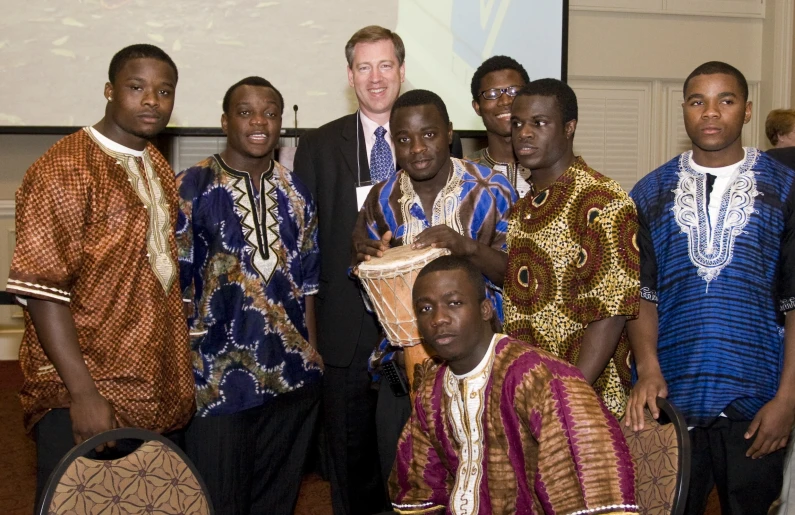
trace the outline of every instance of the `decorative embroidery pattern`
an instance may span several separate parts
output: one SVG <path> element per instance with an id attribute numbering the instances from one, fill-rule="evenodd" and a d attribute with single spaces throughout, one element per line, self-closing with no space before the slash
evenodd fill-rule
<path id="1" fill-rule="evenodd" d="M 634 513 L 640 510 L 636 504 L 614 504 L 612 505 L 602 506 L 589 509 L 581 510 L 571 513 L 571 515 L 589 515 L 603 513 L 614 513 L 618 510 L 622 510 L 625 512 L 629 512 Z"/>
<path id="2" fill-rule="evenodd" d="M 781 299 L 779 303 L 779 311 L 784 312 L 789 311 L 795 309 L 795 297 L 789 297 L 791 298 Z"/>
<path id="3" fill-rule="evenodd" d="M 397 513 L 402 514 L 420 515 L 444 510 L 444 506 L 435 505 L 431 502 L 422 502 L 424 503 L 410 504 L 393 504 L 393 507 Z"/>
<path id="4" fill-rule="evenodd" d="M 276 186 L 270 179 L 274 177 L 273 168 L 262 175 L 260 190 L 260 202 L 258 206 L 248 173 L 238 171 L 232 172 L 227 165 L 219 163 L 224 172 L 232 178 L 229 183 L 231 193 L 240 217 L 245 239 L 250 247 L 252 265 L 266 283 L 270 281 L 278 261 L 278 247 L 279 237 L 277 215 Z"/>
<path id="5" fill-rule="evenodd" d="M 674 193 L 674 205 L 672 209 L 677 223 L 688 238 L 690 259 L 697 268 L 699 276 L 704 278 L 708 286 L 732 260 L 735 238 L 741 234 L 754 210 L 754 200 L 759 193 L 756 188 L 756 181 L 753 169 L 759 155 L 758 149 L 746 148 L 746 158 L 739 168 L 722 198 L 718 216 L 711 227 L 708 215 L 708 201 L 706 193 L 706 176 L 694 170 L 690 165 L 692 151 L 684 152 L 679 158 L 679 181 Z"/>
<path id="6" fill-rule="evenodd" d="M 12 278 L 8 278 L 7 282 L 14 285 L 13 289 L 18 291 L 41 295 L 49 297 L 66 302 L 70 302 L 71 298 L 71 294 L 67 291 L 28 282 L 20 281 Z"/>
<path id="7" fill-rule="evenodd" d="M 473 515 L 478 513 L 480 483 L 484 472 L 482 466 L 485 449 L 485 437 L 483 425 L 483 414 L 486 402 L 485 392 L 492 370 L 494 359 L 493 349 L 496 342 L 506 335 L 495 334 L 488 350 L 489 358 L 480 371 L 474 371 L 473 375 L 462 379 L 456 378 L 449 368 L 445 371 L 444 383 L 445 395 L 449 402 L 453 435 L 460 447 L 460 461 L 450 499 L 450 512 L 461 515 Z"/>
<path id="8" fill-rule="evenodd" d="M 490 154 L 487 147 L 475 153 L 464 158 L 472 162 L 486 166 L 506 176 L 520 197 L 523 197 L 532 191 L 532 186 L 529 182 L 530 178 L 530 171 L 524 168 L 518 163 L 502 163 L 495 160 Z"/>
<path id="9" fill-rule="evenodd" d="M 658 296 L 657 291 L 645 286 L 640 288 L 640 297 L 645 300 L 656 303 L 658 303 Z"/>
<path id="10" fill-rule="evenodd" d="M 148 151 L 144 151 L 142 158 L 143 171 L 139 165 L 138 159 L 134 156 L 114 151 L 103 145 L 92 133 L 87 127 L 83 129 L 102 151 L 116 159 L 117 163 L 125 170 L 133 189 L 146 208 L 149 216 L 149 223 L 147 229 L 147 242 L 148 256 L 153 272 L 167 294 L 178 275 L 178 270 L 169 245 L 169 236 L 172 230 L 169 208 L 158 176 L 154 171 L 154 166 Z"/>
<path id="11" fill-rule="evenodd" d="M 453 159 L 451 163 L 451 176 L 434 201 L 430 222 L 430 226 L 447 225 L 459 234 L 466 234 L 460 220 L 459 207 L 463 177 L 465 171 L 460 161 Z M 406 231 L 403 245 L 411 245 L 420 233 L 428 227 L 423 220 L 414 214 L 414 209 L 421 209 L 421 200 L 412 187 L 410 178 L 407 173 L 402 173 L 400 179 L 400 186 L 402 195 L 399 201 L 403 217 L 405 221 Z"/>

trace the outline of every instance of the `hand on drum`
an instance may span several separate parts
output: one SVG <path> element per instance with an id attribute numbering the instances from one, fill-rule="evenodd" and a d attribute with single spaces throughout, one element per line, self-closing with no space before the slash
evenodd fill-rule
<path id="1" fill-rule="evenodd" d="M 353 245 L 356 252 L 356 259 L 357 263 L 368 261 L 373 257 L 382 257 L 384 252 L 390 247 L 389 243 L 392 237 L 392 231 L 388 231 L 382 235 L 380 240 L 375 240 L 368 238 L 357 237 L 354 233 L 354 238 Z"/>
<path id="2" fill-rule="evenodd" d="M 451 228 L 445 225 L 438 225 L 429 228 L 421 232 L 417 237 L 412 245 L 413 249 L 421 249 L 429 247 L 449 249 L 452 255 L 463 257 L 469 257 L 475 254 L 477 250 L 477 242 L 456 232 Z"/>

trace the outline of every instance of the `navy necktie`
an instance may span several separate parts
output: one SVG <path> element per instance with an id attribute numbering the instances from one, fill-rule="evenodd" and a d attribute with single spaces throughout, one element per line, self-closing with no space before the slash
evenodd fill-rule
<path id="1" fill-rule="evenodd" d="M 394 171 L 394 167 L 392 157 L 392 152 L 389 145 L 385 139 L 386 129 L 380 125 L 375 131 L 375 142 L 372 148 L 370 158 L 370 171 L 371 179 L 374 184 L 387 180 Z"/>

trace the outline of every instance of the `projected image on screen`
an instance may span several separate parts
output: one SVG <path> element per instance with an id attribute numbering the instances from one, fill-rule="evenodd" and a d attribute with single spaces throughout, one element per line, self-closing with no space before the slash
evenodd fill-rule
<path id="1" fill-rule="evenodd" d="M 418 86 L 438 92 L 446 102 L 456 129 L 483 129 L 472 109 L 469 88 L 472 73 L 485 58 L 497 54 L 511 55 L 525 66 L 532 77 L 561 77 L 563 0 L 347 0 L 338 3 L 325 0 L 235 0 L 213 1 L 183 0 L 27 0 L 23 3 L 0 0 L 4 15 L 0 20 L 0 71 L 4 80 L 0 93 L 0 125 L 53 126 L 83 126 L 95 123 L 104 113 L 103 89 L 110 59 L 117 50 L 132 43 L 154 43 L 169 53 L 179 67 L 179 82 L 171 125 L 185 127 L 219 127 L 223 94 L 230 85 L 248 75 L 261 75 L 280 88 L 287 106 L 283 126 L 293 127 L 292 105 L 299 105 L 298 127 L 313 128 L 356 110 L 355 96 L 347 81 L 344 45 L 353 33 L 365 25 L 378 24 L 398 31 L 407 46 L 405 90 Z"/>
<path id="2" fill-rule="evenodd" d="M 480 119 L 471 108 L 470 82 L 475 69 L 486 59 L 494 55 L 507 55 L 519 61 L 527 70 L 531 79 L 549 77 L 562 78 L 564 3 L 560 1 L 538 0 L 451 0 L 440 2 L 428 2 L 421 0 L 400 0 L 397 29 L 407 47 L 407 77 L 413 87 L 429 89 L 438 93 L 445 101 L 455 128 L 467 130 L 483 129 Z"/>

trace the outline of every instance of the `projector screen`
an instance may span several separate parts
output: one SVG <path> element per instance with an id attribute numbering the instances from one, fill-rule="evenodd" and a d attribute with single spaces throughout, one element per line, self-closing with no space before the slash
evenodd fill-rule
<path id="1" fill-rule="evenodd" d="M 0 126 L 82 126 L 96 123 L 104 113 L 103 89 L 110 60 L 114 53 L 130 43 L 157 44 L 172 56 L 179 69 L 179 82 L 170 127 L 220 127 L 221 99 L 229 86 L 243 77 L 257 74 L 271 81 L 284 95 L 286 106 L 282 127 L 294 127 L 292 105 L 299 105 L 297 127 L 312 128 L 356 110 L 356 98 L 347 82 L 344 44 L 358 28 L 376 23 L 399 32 L 406 46 L 406 81 L 402 89 L 428 88 L 444 98 L 456 130 L 480 130 L 484 128 L 471 107 L 470 83 L 473 72 L 487 56 L 506 54 L 520 61 L 533 79 L 544 77 L 565 78 L 566 1 L 562 0 L 190 0 L 0 0 L 4 15 L 0 19 L 0 68 L 3 86 L 0 90 Z"/>

